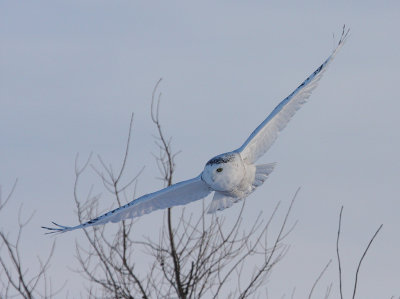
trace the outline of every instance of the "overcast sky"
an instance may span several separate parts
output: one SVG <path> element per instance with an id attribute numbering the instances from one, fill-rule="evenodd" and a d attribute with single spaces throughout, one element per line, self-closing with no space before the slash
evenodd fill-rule
<path id="1" fill-rule="evenodd" d="M 342 244 L 345 283 L 344 290 L 349 297 L 357 262 L 374 231 L 383 222 L 383 229 L 370 250 L 361 270 L 358 298 L 389 298 L 393 295 L 400 296 L 400 219 L 399 180 L 400 158 L 399 78 L 400 60 L 400 4 L 396 1 L 304 1 L 300 2 L 240 1 L 162 1 L 0 1 L 0 184 L 6 194 L 17 177 L 19 182 L 11 204 L 0 219 L 0 228 L 15 233 L 17 226 L 17 208 L 22 203 L 25 216 L 35 209 L 35 216 L 27 229 L 23 244 L 26 264 L 33 267 L 37 255 L 48 251 L 54 239 L 44 235 L 40 227 L 54 221 L 68 225 L 77 223 L 73 199 L 74 160 L 78 151 L 83 161 L 92 151 L 118 166 L 122 157 L 131 112 L 135 113 L 133 142 L 128 174 L 133 175 L 146 166 L 137 184 L 137 196 L 162 188 L 151 152 L 157 152 L 152 135 L 156 133 L 149 117 L 151 92 L 158 79 L 163 77 L 161 116 L 167 134 L 173 137 L 173 149 L 182 151 L 177 158 L 175 182 L 199 175 L 208 159 L 217 154 L 238 148 L 258 124 L 330 54 L 344 23 L 351 28 L 351 36 L 326 73 L 308 103 L 297 114 L 261 162 L 278 162 L 278 166 L 267 182 L 248 198 L 244 217 L 251 219 L 262 209 L 266 219 L 279 200 L 287 207 L 298 186 L 302 187 L 292 214 L 292 221 L 299 220 L 297 227 L 287 240 L 292 248 L 270 278 L 269 293 L 272 299 L 291 292 L 294 286 L 298 298 L 304 298 L 324 265 L 335 256 L 335 242 L 339 209 L 344 204 Z M 78 231 L 57 237 L 57 246 L 50 272 L 55 284 L 69 280 L 64 292 L 76 297 L 84 289 L 78 275 L 69 269 L 76 268 L 74 240 L 83 241 L 83 233 Z M 159 231 L 158 220 L 163 212 L 157 212 L 138 220 L 137 235 L 153 235 Z M 323 294 L 326 286 L 334 280 L 333 299 L 338 297 L 337 266 L 333 262 L 321 283 L 317 294 Z M 89 179 L 82 184 L 82 197 L 86 196 L 91 184 Z M 105 207 L 110 206 L 110 196 L 104 192 L 101 198 Z M 226 218 L 241 207 L 235 206 L 223 212 Z M 100 183 L 95 191 L 102 192 Z"/>

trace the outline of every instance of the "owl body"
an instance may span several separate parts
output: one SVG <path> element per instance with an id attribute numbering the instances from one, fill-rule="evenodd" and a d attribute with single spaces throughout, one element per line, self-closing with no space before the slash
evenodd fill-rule
<path id="1" fill-rule="evenodd" d="M 201 176 L 202 180 L 213 190 L 234 198 L 243 198 L 249 195 L 255 188 L 253 184 L 255 179 L 256 171 L 255 165 L 244 162 L 239 152 L 229 152 L 217 156 L 209 160 L 206 164 Z"/>

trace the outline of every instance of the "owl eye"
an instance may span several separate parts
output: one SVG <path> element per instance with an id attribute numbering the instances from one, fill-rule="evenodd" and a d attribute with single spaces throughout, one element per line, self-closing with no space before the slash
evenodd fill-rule
<path id="1" fill-rule="evenodd" d="M 216 171 L 218 172 L 222 172 L 223 170 L 223 168 L 217 168 Z"/>

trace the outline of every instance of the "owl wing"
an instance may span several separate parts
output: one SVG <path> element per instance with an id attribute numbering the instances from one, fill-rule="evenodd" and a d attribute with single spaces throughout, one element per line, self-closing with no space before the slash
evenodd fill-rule
<path id="1" fill-rule="evenodd" d="M 253 163 L 266 153 L 276 139 L 280 131 L 284 129 L 292 117 L 301 107 L 311 95 L 312 91 L 316 88 L 319 81 L 330 63 L 346 40 L 349 30 L 345 31 L 344 26 L 342 35 L 337 46 L 329 57 L 302 83 L 286 98 L 278 104 L 268 117 L 256 128 L 240 148 L 235 151 L 239 152 L 244 160 L 249 163 Z"/>
<path id="2" fill-rule="evenodd" d="M 65 232 L 97 225 L 102 225 L 111 222 L 115 223 L 126 219 L 138 217 L 157 210 L 169 208 L 176 206 L 188 204 L 188 203 L 199 200 L 207 196 L 212 191 L 207 184 L 203 182 L 200 174 L 198 177 L 177 183 L 171 186 L 150 194 L 145 195 L 132 201 L 125 205 L 108 212 L 96 218 L 76 226 L 64 226 L 54 223 L 55 227 L 41 227 L 51 232 L 48 233 L 58 233 Z"/>

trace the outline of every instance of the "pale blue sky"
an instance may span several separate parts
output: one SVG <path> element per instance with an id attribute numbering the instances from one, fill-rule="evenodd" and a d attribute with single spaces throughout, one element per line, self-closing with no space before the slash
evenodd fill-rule
<path id="1" fill-rule="evenodd" d="M 398 73 L 400 65 L 400 6 L 397 1 L 304 1 L 300 3 L 257 1 L 201 1 L 196 4 L 180 1 L 157 2 L 143 1 L 0 1 L 0 183 L 6 192 L 16 178 L 20 178 L 14 200 L 0 220 L 0 226 L 15 232 L 17 208 L 23 202 L 25 212 L 37 210 L 23 243 L 26 250 L 27 265 L 33 264 L 36 254 L 47 251 L 53 239 L 44 235 L 40 227 L 54 220 L 66 225 L 76 223 L 72 193 L 74 159 L 78 151 L 83 158 L 93 151 L 116 165 L 120 162 L 131 111 L 135 113 L 132 154 L 128 170 L 130 175 L 147 166 L 137 185 L 137 194 L 141 195 L 161 187 L 151 152 L 156 152 L 152 137 L 155 132 L 149 117 L 151 91 L 156 81 L 162 76 L 162 120 L 169 135 L 173 136 L 173 147 L 183 152 L 177 157 L 176 181 L 198 175 L 209 157 L 237 148 L 280 101 L 286 96 L 329 55 L 333 47 L 332 33 L 339 35 L 344 22 L 351 28 L 351 36 L 327 72 L 310 100 L 294 118 L 261 162 L 278 162 L 278 166 L 265 185 L 248 198 L 246 215 L 250 220 L 261 209 L 268 215 L 279 199 L 287 205 L 298 186 L 303 186 L 292 215 L 300 223 L 287 241 L 293 246 L 270 279 L 270 298 L 279 298 L 296 286 L 299 299 L 305 297 L 325 263 L 335 256 L 335 237 L 340 206 L 345 205 L 342 243 L 345 277 L 345 291 L 350 294 L 356 263 L 374 230 L 383 222 L 384 228 L 369 252 L 360 277 L 359 298 L 389 298 L 400 293 L 399 175 L 400 163 Z M 75 264 L 73 240 L 83 240 L 80 231 L 59 236 L 51 270 L 54 282 L 68 279 L 67 289 L 74 297 L 83 289 L 78 275 L 68 269 Z M 138 235 L 155 234 L 159 229 L 142 230 L 160 219 L 161 211 L 138 220 Z M 318 291 L 322 293 L 329 282 L 336 279 L 336 265 L 331 265 Z M 240 207 L 234 207 L 223 212 L 226 218 Z M 83 195 L 90 187 L 90 179 L 82 188 Z M 338 285 L 334 284 L 333 298 L 337 297 Z M 102 197 L 105 206 L 109 206 L 105 192 Z"/>

